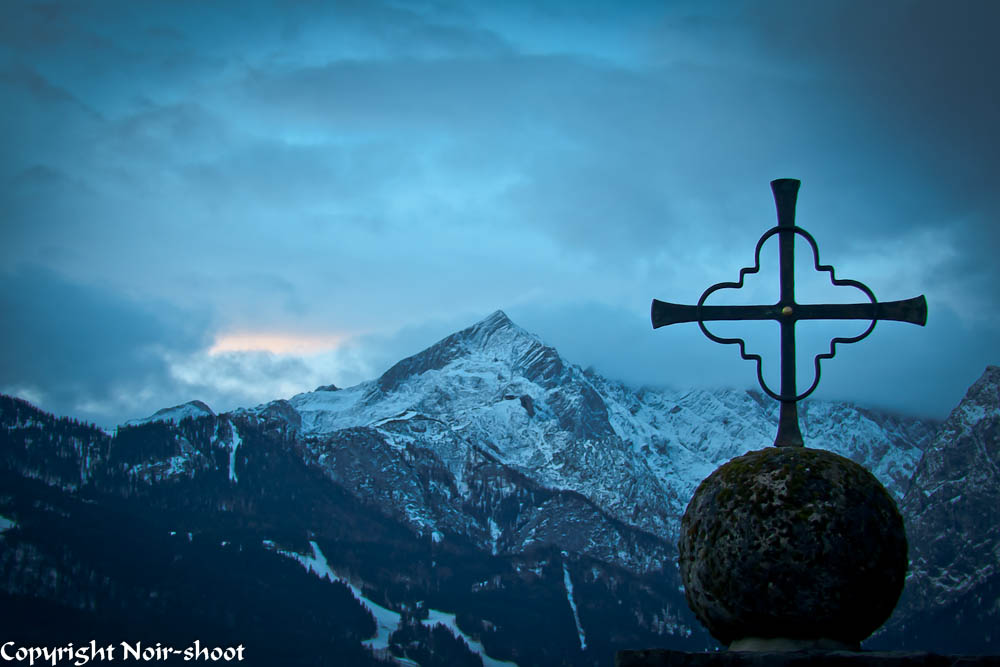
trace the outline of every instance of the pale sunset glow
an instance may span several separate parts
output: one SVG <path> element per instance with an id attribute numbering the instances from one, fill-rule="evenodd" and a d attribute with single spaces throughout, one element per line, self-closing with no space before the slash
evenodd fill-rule
<path id="1" fill-rule="evenodd" d="M 278 355 L 314 355 L 336 349 L 348 338 L 344 334 L 327 334 L 317 335 L 290 333 L 256 332 L 234 332 L 219 335 L 208 352 L 213 355 L 227 352 L 266 351 Z"/>

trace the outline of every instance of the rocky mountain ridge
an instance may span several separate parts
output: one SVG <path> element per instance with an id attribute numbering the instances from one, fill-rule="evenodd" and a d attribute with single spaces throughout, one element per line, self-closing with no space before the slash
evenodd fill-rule
<path id="1" fill-rule="evenodd" d="M 899 642 L 914 643 L 928 633 L 936 634 L 941 626 L 951 628 L 940 640 L 941 650 L 958 651 L 971 644 L 995 653 L 1000 645 L 1000 536 L 1000 367 L 989 366 L 946 420 L 920 460 L 907 493 L 900 504 L 911 545 L 909 577 L 900 606 L 903 610 L 886 629 Z"/>
<path id="2" fill-rule="evenodd" d="M 678 519 L 699 480 L 728 458 L 772 444 L 777 407 L 754 391 L 634 389 L 577 367 L 499 312 L 398 363 L 375 380 L 339 390 L 334 384 L 284 400 L 219 415 L 197 402 L 167 409 L 108 435 L 75 422 L 48 417 L 22 401 L 4 399 L 2 469 L 9 483 L 39 504 L 41 495 L 57 493 L 63 502 L 120 505 L 162 513 L 173 535 L 212 536 L 244 553 L 298 553 L 303 559 L 320 547 L 333 568 L 398 614 L 453 613 L 458 627 L 485 648 L 479 659 L 542 665 L 558 654 L 574 664 L 605 664 L 614 646 L 665 645 L 696 650 L 711 644 L 685 607 L 674 563 Z M 918 523 L 909 529 L 923 542 L 922 526 L 937 512 L 910 500 L 943 466 L 924 461 L 955 459 L 952 472 L 964 464 L 948 447 L 989 449 L 990 427 L 974 438 L 964 436 L 993 413 L 967 397 L 959 421 L 938 433 L 934 423 L 891 416 L 841 403 L 810 401 L 800 407 L 806 443 L 843 454 L 871 468 Z M 948 596 L 922 593 L 941 559 L 935 551 L 917 551 L 911 594 L 897 615 L 902 621 L 882 635 L 886 642 L 906 637 L 911 619 Z M 967 527 L 984 545 L 971 560 L 954 560 L 950 576 L 971 583 L 960 596 L 981 595 L 993 572 L 982 571 L 982 561 L 997 544 L 991 533 L 980 536 L 976 524 Z M 7 592 L 23 596 L 37 578 L 35 561 L 55 558 L 36 542 L 21 543 L 21 560 L 1 562 L 8 582 L 23 582 Z M 0 541 L 20 540 L 33 515 L 14 492 L 0 499 L 0 514 L 15 527 L 0 533 Z M 990 371 L 977 395 L 994 396 L 998 385 Z M 397 641 L 394 651 L 372 659 L 392 659 L 406 654 Z M 520 598 L 533 600 L 538 613 L 524 611 Z M 57 576 L 72 580 L 72 566 L 62 565 Z M 56 590 L 44 599 L 66 605 Z M 931 494 L 934 508 L 944 496 Z"/>
<path id="3" fill-rule="evenodd" d="M 577 491 L 619 519 L 671 541 L 675 539 L 677 523 L 697 483 L 723 462 L 748 451 L 772 445 L 776 421 L 776 405 L 755 392 L 720 390 L 677 391 L 649 388 L 635 390 L 568 363 L 553 349 L 497 311 L 478 323 L 393 366 L 378 379 L 334 392 L 316 391 L 243 411 L 247 414 L 279 416 L 304 437 L 326 437 L 353 426 L 373 429 L 391 442 L 422 442 L 439 456 L 460 487 L 470 452 L 478 450 L 550 488 Z M 829 449 L 861 462 L 875 472 L 897 498 L 902 498 L 923 449 L 937 426 L 930 422 L 881 414 L 842 403 L 812 401 L 801 406 L 803 432 L 811 446 Z"/>

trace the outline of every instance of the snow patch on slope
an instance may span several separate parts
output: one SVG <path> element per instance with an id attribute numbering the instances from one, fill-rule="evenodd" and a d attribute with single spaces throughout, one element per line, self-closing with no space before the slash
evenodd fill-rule
<path id="1" fill-rule="evenodd" d="M 467 635 L 458 628 L 456 621 L 456 615 L 431 609 L 428 612 L 428 618 L 420 621 L 424 626 L 431 628 L 439 624 L 444 626 L 457 638 L 464 640 L 473 652 L 477 653 L 481 657 L 484 667 L 517 667 L 516 663 L 494 659 L 487 655 L 483 646 L 480 642 Z"/>
<path id="2" fill-rule="evenodd" d="M 277 549 L 278 553 L 293 558 L 299 562 L 309 571 L 321 578 L 325 578 L 332 582 L 339 582 L 348 586 L 358 601 L 371 612 L 375 619 L 377 628 L 375 637 L 361 643 L 372 650 L 384 650 L 388 648 L 390 635 L 400 626 L 401 614 L 381 606 L 366 597 L 359 588 L 331 569 L 325 556 L 314 539 L 309 541 L 313 555 L 303 555 L 293 551 Z M 482 644 L 460 630 L 457 625 L 455 614 L 429 609 L 428 618 L 421 620 L 422 624 L 430 628 L 438 624 L 444 625 L 457 638 L 464 640 L 475 653 L 479 654 L 485 667 L 517 667 L 516 663 L 497 660 L 488 656 Z M 274 541 L 264 540 L 263 544 L 268 548 L 274 548 Z"/>
<path id="3" fill-rule="evenodd" d="M 579 616 L 577 607 L 573 595 L 573 587 L 566 563 L 563 561 L 564 584 L 567 594 L 567 598 L 573 614 L 581 649 L 585 651 L 587 647 L 585 635 Z M 569 555 L 566 551 L 562 551 L 564 557 Z"/>
<path id="4" fill-rule="evenodd" d="M 234 423 L 232 425 L 232 440 L 230 445 L 229 466 L 229 480 L 234 483 L 238 483 L 238 478 L 235 470 L 237 450 L 242 443 L 242 439 Z"/>
<path id="5" fill-rule="evenodd" d="M 327 579 L 332 582 L 339 582 L 348 586 L 358 601 L 371 612 L 376 621 L 376 637 L 361 642 L 366 646 L 373 649 L 388 649 L 389 635 L 399 627 L 401 615 L 370 600 L 359 589 L 344 578 L 338 576 L 330 567 L 325 556 L 315 541 L 309 540 L 313 555 L 307 556 L 293 551 L 278 549 L 278 553 L 295 559 L 309 571 L 321 578 Z M 265 539 L 264 544 L 269 548 L 273 547 L 273 542 Z"/>

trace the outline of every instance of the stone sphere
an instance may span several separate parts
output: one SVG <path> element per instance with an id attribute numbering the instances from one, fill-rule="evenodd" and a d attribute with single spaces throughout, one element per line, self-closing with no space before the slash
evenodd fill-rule
<path id="1" fill-rule="evenodd" d="M 907 544 L 902 519 L 893 499 L 877 479 L 862 466 L 829 451 L 799 447 L 772 447 L 742 455 L 721 466 L 699 485 L 682 519 L 679 543 L 679 566 L 689 606 L 714 637 L 726 645 L 749 638 L 778 638 L 796 640 L 832 640 L 855 648 L 890 617 L 903 588 L 907 566 Z"/>

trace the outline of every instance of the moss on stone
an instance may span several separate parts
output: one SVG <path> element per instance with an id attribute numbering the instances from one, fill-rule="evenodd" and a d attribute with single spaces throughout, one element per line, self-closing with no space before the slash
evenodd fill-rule
<path id="1" fill-rule="evenodd" d="M 901 518 L 890 496 L 871 473 L 848 459 L 826 451 L 802 448 L 768 448 L 738 457 L 717 469 L 699 486 L 683 518 L 679 550 L 682 575 L 689 604 L 713 635 L 725 643 L 746 636 L 804 637 L 825 636 L 857 643 L 886 621 L 902 589 L 906 567 L 906 542 Z"/>

